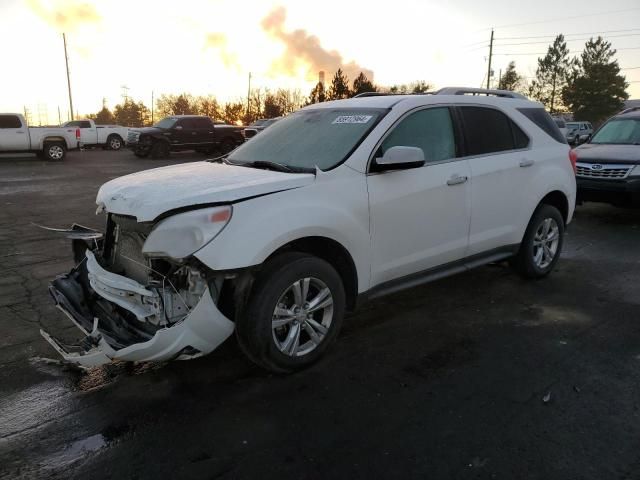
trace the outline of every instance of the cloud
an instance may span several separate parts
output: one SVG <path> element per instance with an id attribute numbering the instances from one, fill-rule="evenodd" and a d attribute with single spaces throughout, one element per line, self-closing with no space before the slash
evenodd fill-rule
<path id="1" fill-rule="evenodd" d="M 62 32 L 69 32 L 74 31 L 83 25 L 101 23 L 102 18 L 94 6 L 86 2 L 74 0 L 52 0 L 48 1 L 40 0 L 27 0 L 28 5 L 32 11 L 48 23 L 57 29 Z"/>
<path id="2" fill-rule="evenodd" d="M 352 81 L 362 71 L 369 79 L 373 79 L 373 71 L 362 67 L 353 61 L 345 63 L 341 54 L 337 51 L 323 48 L 318 37 L 309 33 L 303 29 L 297 29 L 289 32 L 285 31 L 286 11 L 284 7 L 277 7 L 262 20 L 261 25 L 263 29 L 268 35 L 284 44 L 286 48 L 282 56 L 275 60 L 272 64 L 270 74 L 296 75 L 301 65 L 307 70 L 306 74 L 308 79 L 316 79 L 319 71 L 325 71 L 329 75 L 341 68 Z"/>
<path id="3" fill-rule="evenodd" d="M 229 50 L 228 44 L 228 40 L 225 34 L 221 33 L 211 33 L 207 35 L 205 42 L 205 49 L 211 48 L 217 51 L 225 67 L 240 70 L 240 66 L 238 60 L 237 55 Z"/>

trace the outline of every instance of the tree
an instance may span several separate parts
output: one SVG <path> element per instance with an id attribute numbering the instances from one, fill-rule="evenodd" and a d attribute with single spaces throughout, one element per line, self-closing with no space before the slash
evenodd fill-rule
<path id="1" fill-rule="evenodd" d="M 114 109 L 114 116 L 115 122 L 121 125 L 131 127 L 141 127 L 147 125 L 149 122 L 150 110 L 141 102 L 136 102 L 129 98 L 127 98 L 123 104 L 118 104 Z"/>
<path id="2" fill-rule="evenodd" d="M 278 99 L 275 95 L 271 93 L 267 93 L 265 97 L 263 108 L 263 114 L 264 118 L 273 118 L 277 117 L 282 116 L 283 110 L 281 106 L 278 101 Z"/>
<path id="3" fill-rule="evenodd" d="M 349 82 L 347 77 L 339 67 L 333 78 L 331 85 L 327 93 L 327 100 L 336 100 L 343 99 L 351 97 L 350 96 Z"/>
<path id="4" fill-rule="evenodd" d="M 198 113 L 198 109 L 197 100 L 192 95 L 185 93 L 178 95 L 168 95 L 164 94 L 159 97 L 156 103 L 158 112 L 162 118 L 163 117 L 174 115 L 192 115 Z"/>
<path id="5" fill-rule="evenodd" d="M 214 96 L 202 96 L 196 98 L 196 106 L 198 114 L 207 116 L 213 119 L 218 119 L 222 117 L 221 112 L 220 106 L 217 100 Z"/>
<path id="6" fill-rule="evenodd" d="M 326 93 L 324 84 L 322 82 L 318 82 L 314 88 L 309 95 L 308 104 L 322 103 L 322 102 L 326 101 Z"/>
<path id="7" fill-rule="evenodd" d="M 544 104 L 547 109 L 552 113 L 564 110 L 560 95 L 566 86 L 569 78 L 572 74 L 576 64 L 575 60 L 569 58 L 569 52 L 564 37 L 561 33 L 548 48 L 548 51 L 544 58 L 539 58 L 535 77 L 529 89 L 529 95 Z"/>
<path id="8" fill-rule="evenodd" d="M 97 125 L 106 125 L 115 123 L 115 118 L 112 112 L 105 106 L 100 110 L 97 114 L 88 116 L 90 118 L 94 120 Z"/>
<path id="9" fill-rule="evenodd" d="M 625 76 L 620 75 L 620 67 L 614 57 L 616 50 L 611 48 L 611 43 L 604 41 L 601 36 L 594 41 L 592 37 L 586 44 L 578 64 L 576 74 L 569 79 L 569 84 L 562 90 L 562 98 L 564 103 L 571 108 L 575 120 L 586 120 L 598 124 L 621 109 L 628 98 L 626 90 L 628 86 Z"/>
<path id="10" fill-rule="evenodd" d="M 416 94 L 423 94 L 433 89 L 432 85 L 423 80 L 419 80 L 421 81 L 416 81 L 411 83 L 409 86 L 411 93 Z"/>
<path id="11" fill-rule="evenodd" d="M 522 78 L 517 72 L 515 68 L 515 61 L 510 61 L 504 75 L 503 73 L 499 80 L 498 89 L 514 91 L 518 89 L 521 85 Z"/>
<path id="12" fill-rule="evenodd" d="M 355 96 L 362 93 L 371 92 L 376 92 L 377 88 L 367 77 L 362 71 L 353 82 L 353 88 L 351 92 L 352 95 Z"/>
<path id="13" fill-rule="evenodd" d="M 240 121 L 241 122 L 246 112 L 246 106 L 244 102 L 240 101 L 236 102 L 230 102 L 225 104 L 222 114 L 222 118 L 226 123 L 235 124 Z"/>

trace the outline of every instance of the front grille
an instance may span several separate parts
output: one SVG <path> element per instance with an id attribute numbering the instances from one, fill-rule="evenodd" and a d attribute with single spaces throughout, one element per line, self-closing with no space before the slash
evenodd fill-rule
<path id="1" fill-rule="evenodd" d="M 139 134 L 138 132 L 130 131 L 128 133 L 127 143 L 136 143 L 138 142 Z"/>
<path id="2" fill-rule="evenodd" d="M 595 164 L 578 163 L 576 166 L 577 167 L 576 176 L 586 178 L 611 179 L 625 179 L 634 165 Z"/>

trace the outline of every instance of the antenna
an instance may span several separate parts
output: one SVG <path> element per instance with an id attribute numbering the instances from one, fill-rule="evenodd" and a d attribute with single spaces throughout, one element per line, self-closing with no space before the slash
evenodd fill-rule
<path id="1" fill-rule="evenodd" d="M 122 91 L 121 96 L 126 103 L 129 99 L 128 90 L 129 92 L 129 87 L 126 85 L 121 85 L 120 87 Z"/>

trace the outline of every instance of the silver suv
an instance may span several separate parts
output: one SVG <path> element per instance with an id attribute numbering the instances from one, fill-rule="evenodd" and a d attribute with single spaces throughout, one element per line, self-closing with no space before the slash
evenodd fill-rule
<path id="1" fill-rule="evenodd" d="M 567 132 L 566 136 L 567 140 L 570 145 L 579 145 L 590 139 L 594 131 L 592 126 L 590 122 L 582 121 L 577 122 L 566 122 L 566 128 Z"/>

